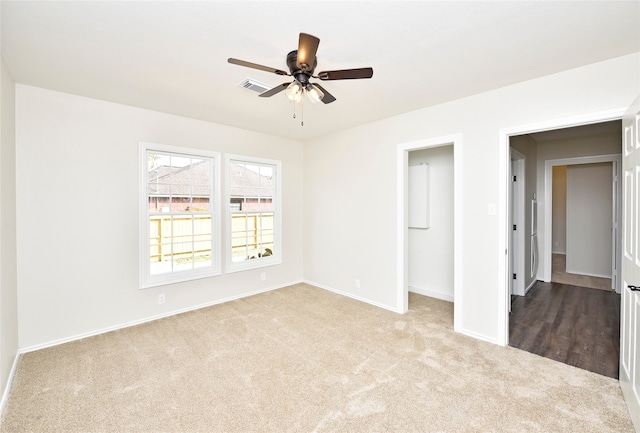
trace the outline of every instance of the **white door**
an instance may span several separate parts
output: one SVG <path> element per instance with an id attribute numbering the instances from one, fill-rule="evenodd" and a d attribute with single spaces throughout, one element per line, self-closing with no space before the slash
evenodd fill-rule
<path id="1" fill-rule="evenodd" d="M 516 239 L 514 230 L 509 230 L 509 243 L 510 247 L 509 262 L 508 280 L 509 282 L 509 297 L 508 302 L 509 308 L 508 310 L 511 314 L 511 295 L 515 295 L 514 286 L 514 282 L 515 278 L 512 277 L 515 269 L 514 261 L 514 257 L 516 253 Z M 515 162 L 512 158 L 511 162 L 509 176 L 510 180 L 510 202 L 511 206 L 509 214 L 509 227 L 513 226 L 516 219 L 515 215 L 517 211 L 515 203 L 515 190 L 513 178 L 515 171 Z"/>
<path id="2" fill-rule="evenodd" d="M 509 242 L 510 247 L 509 254 L 509 293 L 512 295 L 525 296 L 525 283 L 526 277 L 524 268 L 525 258 L 525 207 L 524 203 L 525 193 L 525 156 L 511 147 L 510 152 L 511 161 L 509 176 L 510 180 L 509 197 L 510 202 L 509 217 Z"/>
<path id="3" fill-rule="evenodd" d="M 612 196 L 613 200 L 612 207 L 612 227 L 611 232 L 612 254 L 612 286 L 616 293 L 621 294 L 621 287 L 619 283 L 621 275 L 621 252 L 619 235 L 620 231 L 620 214 L 619 203 L 620 199 L 619 178 L 619 171 L 620 163 L 617 161 L 612 161 Z"/>
<path id="4" fill-rule="evenodd" d="M 638 207 L 640 203 L 640 98 L 636 100 L 623 119 L 623 172 L 622 179 L 623 183 L 622 266 L 621 344 L 620 351 L 620 384 L 636 431 L 640 431 L 640 292 L 634 289 L 640 289 L 640 244 Z"/>

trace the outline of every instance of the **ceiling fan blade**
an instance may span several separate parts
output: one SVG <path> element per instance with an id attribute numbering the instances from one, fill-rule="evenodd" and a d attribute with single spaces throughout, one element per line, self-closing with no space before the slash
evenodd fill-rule
<path id="1" fill-rule="evenodd" d="M 355 79 L 367 79 L 372 77 L 373 73 L 373 69 L 370 67 L 366 68 L 362 68 L 343 70 L 325 71 L 319 72 L 316 78 L 323 80 L 332 80 Z"/>
<path id="2" fill-rule="evenodd" d="M 314 83 L 313 85 L 320 89 L 324 94 L 324 97 L 322 98 L 322 102 L 326 104 L 328 104 L 335 101 L 337 99 L 332 95 L 328 92 L 328 91 L 318 84 Z"/>
<path id="3" fill-rule="evenodd" d="M 299 38 L 299 43 L 297 53 L 297 67 L 303 71 L 313 70 L 317 49 L 320 41 L 317 37 L 304 33 L 300 33 Z"/>
<path id="4" fill-rule="evenodd" d="M 229 58 L 228 61 L 229 63 L 260 70 L 277 74 L 278 75 L 290 75 L 290 74 L 282 70 L 249 62 L 233 58 Z"/>
<path id="5" fill-rule="evenodd" d="M 277 86 L 258 95 L 260 97 L 270 97 L 284 90 L 288 87 L 290 83 L 283 83 Z"/>

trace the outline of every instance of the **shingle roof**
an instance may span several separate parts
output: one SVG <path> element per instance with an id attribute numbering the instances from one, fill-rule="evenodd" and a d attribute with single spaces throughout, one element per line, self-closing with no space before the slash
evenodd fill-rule
<path id="1" fill-rule="evenodd" d="M 148 172 L 148 195 L 152 197 L 175 196 L 209 196 L 210 161 L 206 160 L 182 167 L 175 167 L 163 165 L 156 167 Z M 231 163 L 229 164 L 230 192 L 231 197 L 259 197 L 267 198 L 272 196 L 272 187 L 273 183 L 271 177 L 261 175 L 243 165 Z"/>
<path id="2" fill-rule="evenodd" d="M 273 187 L 272 177 L 263 176 L 253 170 L 246 168 L 245 165 L 230 163 L 229 167 L 230 193 L 231 197 L 257 197 L 268 198 L 272 197 L 273 192 L 272 185 Z"/>
<path id="3" fill-rule="evenodd" d="M 177 167 L 162 165 L 150 170 L 148 174 L 148 194 L 153 197 L 172 196 L 209 196 L 210 172 L 210 160 L 203 160 L 183 167 Z"/>

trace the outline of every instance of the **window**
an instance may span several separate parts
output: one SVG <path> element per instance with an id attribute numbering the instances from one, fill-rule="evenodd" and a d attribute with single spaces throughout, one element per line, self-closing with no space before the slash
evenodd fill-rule
<path id="1" fill-rule="evenodd" d="M 204 151 L 142 143 L 140 147 L 142 176 L 141 247 L 141 284 L 143 288 L 220 274 L 220 231 L 219 227 L 217 181 L 219 159 L 217 154 Z"/>
<path id="2" fill-rule="evenodd" d="M 227 268 L 230 272 L 282 263 L 281 241 L 281 194 L 280 169 L 282 164 L 278 161 L 228 155 L 226 159 L 227 175 L 228 238 L 227 247 L 228 255 Z"/>

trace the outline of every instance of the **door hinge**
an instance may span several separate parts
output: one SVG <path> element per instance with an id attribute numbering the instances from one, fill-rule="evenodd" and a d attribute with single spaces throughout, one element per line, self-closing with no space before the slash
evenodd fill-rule
<path id="1" fill-rule="evenodd" d="M 517 274 L 515 273 L 513 273 L 513 280 L 516 280 L 517 278 Z"/>

